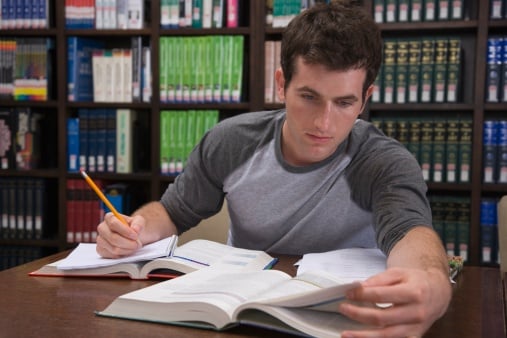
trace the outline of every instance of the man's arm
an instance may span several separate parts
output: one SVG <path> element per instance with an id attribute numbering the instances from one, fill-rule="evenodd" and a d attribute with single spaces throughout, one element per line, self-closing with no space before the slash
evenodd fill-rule
<path id="1" fill-rule="evenodd" d="M 379 327 L 378 329 L 366 331 L 344 332 L 343 337 L 369 337 L 373 335 L 392 337 L 422 336 L 436 320 L 442 316 L 446 311 L 452 295 L 449 277 L 449 270 L 447 258 L 439 237 L 432 229 L 420 226 L 412 229 L 392 248 L 387 261 L 387 270 L 366 280 L 361 286 L 348 294 L 349 300 L 363 301 L 371 303 L 392 303 L 390 307 L 386 308 L 374 307 L 362 307 L 350 304 L 342 304 L 339 311 L 353 319 Z"/>
<path id="2" fill-rule="evenodd" d="M 138 249 L 143 245 L 162 239 L 177 233 L 177 229 L 166 210 L 160 202 L 151 202 L 136 210 L 130 217 L 124 216 L 129 226 L 126 226 L 111 213 L 106 214 L 103 221 L 97 227 L 98 234 L 97 241 L 97 251 L 101 256 L 109 258 L 115 258 L 129 255 Z"/>

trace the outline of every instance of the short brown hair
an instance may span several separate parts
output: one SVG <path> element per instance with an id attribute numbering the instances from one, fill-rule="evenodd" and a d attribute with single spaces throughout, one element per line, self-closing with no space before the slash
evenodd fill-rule
<path id="1" fill-rule="evenodd" d="M 366 70 L 366 78 L 363 87 L 363 96 L 369 86 L 374 82 L 381 64 L 382 56 L 382 41 L 380 31 L 371 17 L 361 6 L 352 1 L 334 1 L 329 4 L 317 4 L 306 10 L 292 20 L 283 33 L 281 49 L 281 65 L 284 75 L 286 88 L 288 86 L 295 71 L 296 60 L 300 55 L 305 63 L 323 65 L 329 69 L 343 71 L 362 68 Z"/>

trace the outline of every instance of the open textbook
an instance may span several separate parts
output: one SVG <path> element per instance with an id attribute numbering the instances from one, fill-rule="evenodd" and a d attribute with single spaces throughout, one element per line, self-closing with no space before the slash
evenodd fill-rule
<path id="1" fill-rule="evenodd" d="M 220 266 L 224 269 L 259 270 L 270 268 L 277 260 L 264 252 L 260 251 L 237 248 L 216 242 L 199 239 L 188 242 L 175 248 L 176 238 L 170 238 L 147 245 L 131 256 L 117 259 L 108 259 L 100 257 L 96 252 L 95 244 L 89 243 L 81 243 L 64 259 L 45 265 L 39 269 L 30 273 L 31 276 L 55 276 L 96 277 L 129 277 L 133 279 L 164 278 L 171 278 L 211 266 Z"/>
<path id="2" fill-rule="evenodd" d="M 319 337 L 340 337 L 341 331 L 365 328 L 364 324 L 350 320 L 337 312 L 338 303 L 343 301 L 346 291 L 359 285 L 359 282 L 343 282 L 336 277 L 323 272 L 310 272 L 294 277 L 277 270 L 266 270 L 246 272 L 227 272 L 211 267 L 128 293 L 117 298 L 105 309 L 96 313 L 101 316 L 196 327 L 223 330 L 239 324 L 253 325 L 295 334 L 301 334 Z"/>

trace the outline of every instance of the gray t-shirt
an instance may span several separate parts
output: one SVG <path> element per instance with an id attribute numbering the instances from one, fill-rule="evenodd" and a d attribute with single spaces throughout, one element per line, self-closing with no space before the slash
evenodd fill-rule
<path id="1" fill-rule="evenodd" d="M 426 196 L 426 186 L 417 161 L 399 142 L 387 137 L 368 122 L 357 120 L 349 136 L 330 157 L 318 163 L 302 167 L 291 166 L 283 158 L 281 150 L 281 130 L 285 116 L 285 110 L 276 110 L 243 114 L 224 120 L 207 133 L 191 154 L 184 170 L 168 188 L 160 200 L 181 233 L 196 225 L 201 219 L 209 217 L 221 209 L 223 199 L 227 197 L 230 219 L 229 243 L 234 246 L 267 251 L 274 253 L 299 255 L 311 252 L 320 252 L 350 247 L 380 247 L 386 254 L 411 227 L 419 225 L 431 226 L 431 211 Z"/>

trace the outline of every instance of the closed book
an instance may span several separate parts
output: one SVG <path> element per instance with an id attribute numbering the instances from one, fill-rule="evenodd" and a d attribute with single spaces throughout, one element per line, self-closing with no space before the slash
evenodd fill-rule
<path id="1" fill-rule="evenodd" d="M 495 37 L 489 37 L 487 43 L 486 73 L 486 102 L 500 102 L 501 69 L 502 65 L 502 42 L 503 38 L 497 36 Z"/>
<path id="2" fill-rule="evenodd" d="M 407 101 L 411 103 L 418 103 L 420 99 L 419 95 L 421 90 L 420 91 L 421 81 L 420 75 L 421 65 L 421 39 L 411 39 L 408 43 L 408 54 L 409 52 L 408 61 L 408 73 L 407 77 L 408 85 Z"/>
<path id="3" fill-rule="evenodd" d="M 432 102 L 432 99 L 434 91 L 434 79 L 435 57 L 435 39 L 431 37 L 427 38 L 423 38 L 422 43 L 421 68 L 421 72 L 420 77 L 421 81 L 420 90 L 420 102 L 427 103 Z"/>
<path id="4" fill-rule="evenodd" d="M 458 102 L 461 98 L 460 94 L 462 86 L 462 74 L 461 39 L 458 37 L 450 37 L 449 40 L 447 73 L 446 96 L 446 102 Z"/>
<path id="5" fill-rule="evenodd" d="M 79 118 L 71 117 L 67 119 L 67 168 L 68 172 L 79 172 L 79 142 L 80 144 L 79 137 Z"/>
<path id="6" fill-rule="evenodd" d="M 446 141 L 446 153 L 445 176 L 445 182 L 451 183 L 458 182 L 458 171 L 459 149 L 459 118 L 447 118 Z"/>
<path id="7" fill-rule="evenodd" d="M 85 108 L 78 109 L 79 127 L 79 170 L 88 170 L 89 148 L 89 119 L 90 121 L 89 114 L 89 110 Z"/>
<path id="8" fill-rule="evenodd" d="M 497 183 L 507 183 L 507 120 L 502 120 L 497 122 L 497 138 L 498 152 L 497 156 L 498 160 L 498 165 L 497 172 L 498 176 Z"/>
<path id="9" fill-rule="evenodd" d="M 102 48 L 103 44 L 101 41 L 83 37 L 71 36 L 67 38 L 68 49 L 67 47 L 67 70 L 68 100 L 72 102 L 92 102 L 94 97 L 94 89 L 92 57 L 93 52 Z"/>
<path id="10" fill-rule="evenodd" d="M 496 172 L 497 162 L 498 164 L 497 151 L 498 147 L 497 140 L 497 132 L 496 121 L 490 120 L 485 120 L 483 128 L 483 183 L 495 183 L 497 178 Z"/>
<path id="11" fill-rule="evenodd" d="M 76 192 L 76 179 L 68 179 L 66 182 L 66 203 L 65 201 L 66 209 L 66 243 L 72 243 L 76 242 L 75 237 L 75 225 L 77 221 L 77 217 Z"/>
<path id="12" fill-rule="evenodd" d="M 106 147 L 106 159 L 105 157 L 106 172 L 116 172 L 116 134 L 117 136 L 116 127 L 116 109 L 105 109 L 105 127 L 106 139 L 105 143 Z"/>
<path id="13" fill-rule="evenodd" d="M 395 102 L 403 104 L 408 102 L 407 98 L 408 84 L 408 78 L 409 56 L 409 41 L 407 40 L 401 39 L 397 41 L 396 54 L 396 60 L 395 75 L 396 73 L 395 86 L 396 90 L 395 97 Z"/>
<path id="14" fill-rule="evenodd" d="M 434 69 L 433 102 L 441 103 L 446 102 L 446 95 L 447 81 L 448 73 L 447 75 L 448 61 L 448 38 L 437 38 L 435 41 L 435 62 Z"/>
<path id="15" fill-rule="evenodd" d="M 457 235 L 458 255 L 462 258 L 464 262 L 468 262 L 469 252 L 470 225 L 470 213 L 471 207 L 469 198 L 459 198 L 457 202 Z"/>
<path id="16" fill-rule="evenodd" d="M 447 138 L 447 124 L 445 118 L 435 118 L 434 123 L 433 134 L 433 145 L 432 174 L 432 182 L 443 182 L 445 179 L 445 173 L 447 154 L 447 148 L 446 144 Z"/>
<path id="17" fill-rule="evenodd" d="M 471 172 L 472 150 L 472 127 L 473 123 L 471 118 L 464 117 L 460 118 L 459 143 L 459 183 L 469 183 L 471 179 Z"/>
<path id="18" fill-rule="evenodd" d="M 457 255 L 457 241 L 458 213 L 458 209 L 457 198 L 451 197 L 447 199 L 445 207 L 444 232 L 445 244 L 445 248 L 448 255 L 453 256 Z"/>
<path id="19" fill-rule="evenodd" d="M 396 50 L 397 44 L 396 40 L 390 39 L 386 39 L 384 43 L 384 55 L 383 78 L 383 103 L 395 103 L 396 71 Z"/>

